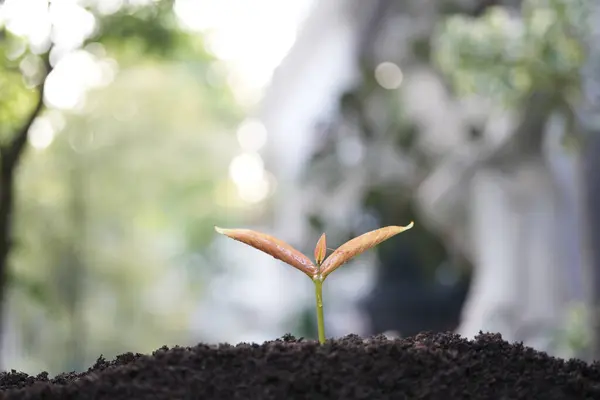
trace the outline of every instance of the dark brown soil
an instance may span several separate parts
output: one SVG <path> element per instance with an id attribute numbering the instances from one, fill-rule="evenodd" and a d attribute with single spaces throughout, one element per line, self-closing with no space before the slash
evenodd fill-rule
<path id="1" fill-rule="evenodd" d="M 191 348 L 161 348 L 151 355 L 125 354 L 110 363 L 101 358 L 87 372 L 80 374 L 64 374 L 53 379 L 44 374 L 34 377 L 15 372 L 0 374 L 0 399 L 129 399 L 220 399 L 444 399 L 570 400 L 600 399 L 600 364 L 589 365 L 581 361 L 564 361 L 516 344 L 505 343 L 499 335 L 482 334 L 471 342 L 452 334 L 420 334 L 415 337 L 401 340 L 388 340 L 382 336 L 365 340 L 353 335 L 320 346 L 312 341 L 297 340 L 290 336 L 260 345 L 247 344 L 211 346 L 201 345 Z"/>

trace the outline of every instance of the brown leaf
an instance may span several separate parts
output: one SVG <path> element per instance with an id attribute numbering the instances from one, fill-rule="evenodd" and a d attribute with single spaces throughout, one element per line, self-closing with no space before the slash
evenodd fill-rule
<path id="1" fill-rule="evenodd" d="M 323 263 L 321 267 L 321 271 L 323 279 L 336 269 L 354 257 L 390 238 L 413 227 L 415 223 L 411 222 L 410 224 L 404 227 L 400 226 L 390 226 L 382 228 L 369 232 L 350 240 L 335 250 Z"/>
<path id="2" fill-rule="evenodd" d="M 251 246 L 280 260 L 298 269 L 311 277 L 317 273 L 317 269 L 309 258 L 288 244 L 270 235 L 247 229 L 227 229 L 215 227 L 215 230 L 219 233 Z"/>
<path id="3" fill-rule="evenodd" d="M 327 249 L 326 244 L 326 237 L 325 233 L 323 233 L 316 245 L 316 246 L 314 251 L 315 261 L 317 265 L 321 265 L 323 261 L 325 258 Z"/>

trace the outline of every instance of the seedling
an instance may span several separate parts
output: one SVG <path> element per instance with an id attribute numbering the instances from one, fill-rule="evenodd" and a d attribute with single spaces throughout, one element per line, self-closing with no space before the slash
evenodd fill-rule
<path id="1" fill-rule="evenodd" d="M 298 269 L 310 277 L 314 284 L 315 288 L 318 334 L 318 339 L 321 344 L 325 343 L 325 334 L 323 310 L 322 287 L 324 280 L 336 269 L 351 259 L 390 238 L 413 227 L 414 223 L 412 222 L 406 226 L 390 226 L 371 231 L 350 240 L 338 248 L 326 259 L 326 234 L 322 235 L 318 241 L 314 250 L 315 264 L 308 257 L 288 244 L 270 235 L 247 229 L 226 229 L 215 227 L 216 231 L 233 239 L 249 245 L 274 257 Z"/>

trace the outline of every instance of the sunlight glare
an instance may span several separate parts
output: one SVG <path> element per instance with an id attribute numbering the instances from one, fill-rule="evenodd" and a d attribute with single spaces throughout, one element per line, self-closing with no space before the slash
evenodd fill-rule
<path id="1" fill-rule="evenodd" d="M 75 49 L 81 46 L 87 38 L 93 34 L 96 25 L 96 21 L 93 14 L 75 2 L 70 2 L 66 1 L 58 2 L 55 1 L 50 4 L 49 13 L 53 28 L 52 31 L 52 38 L 56 45 L 62 49 Z"/>
<path id="2" fill-rule="evenodd" d="M 206 44 L 209 51 L 219 59 L 226 60 L 232 75 L 228 81 L 234 91 L 239 102 L 247 106 L 254 105 L 271 78 L 274 70 L 281 62 L 295 42 L 297 28 L 314 0 L 298 0 L 283 2 L 279 0 L 257 0 L 250 2 L 243 0 L 176 0 L 174 10 L 181 25 L 190 30 L 203 32 L 206 36 Z"/>
<path id="3" fill-rule="evenodd" d="M 174 6 L 174 11 L 184 27 L 192 30 L 203 31 L 216 28 L 225 24 L 229 13 L 226 7 L 227 0 L 217 1 L 176 0 Z"/>
<path id="4" fill-rule="evenodd" d="M 55 131 L 51 119 L 45 116 L 37 118 L 32 124 L 28 133 L 28 141 L 32 147 L 38 150 L 42 150 L 48 147 L 53 141 L 55 135 Z"/>
<path id="5" fill-rule="evenodd" d="M 243 154 L 236 156 L 232 161 L 230 165 L 229 172 L 231 179 L 237 184 L 251 183 L 260 181 L 264 175 L 264 164 L 262 158 L 256 153 L 243 153 Z"/>
<path id="6" fill-rule="evenodd" d="M 6 0 L 4 4 L 0 9 L 0 25 L 5 24 L 7 30 L 18 36 L 25 38 L 31 45 L 33 49 L 40 49 L 44 47 L 48 44 L 48 39 L 52 29 L 51 21 L 48 12 L 48 0 Z"/>
<path id="7" fill-rule="evenodd" d="M 239 143 L 243 150 L 254 152 L 258 151 L 266 144 L 267 138 L 267 131 L 264 125 L 260 120 L 250 118 L 243 121 L 239 127 L 236 134 Z"/>
<path id="8" fill-rule="evenodd" d="M 97 8 L 98 12 L 104 15 L 110 15 L 115 13 L 120 10 L 123 5 L 124 1 L 122 0 L 102 0 L 104 1 L 99 1 L 97 4 Z"/>
<path id="9" fill-rule="evenodd" d="M 46 80 L 46 99 L 51 106 L 61 109 L 74 109 L 81 105 L 86 91 L 91 88 L 104 86 L 111 82 L 115 73 L 115 66 L 107 60 L 98 61 L 93 55 L 84 50 L 77 50 L 61 58 Z"/>
<path id="10" fill-rule="evenodd" d="M 235 183 L 239 197 L 244 201 L 250 203 L 257 203 L 263 200 L 269 195 L 271 186 L 269 177 L 264 169 L 264 164 L 262 158 L 256 153 L 244 153 L 234 158 L 230 165 L 229 173 L 232 180 Z"/>
<path id="11" fill-rule="evenodd" d="M 252 184 L 237 185 L 237 188 L 239 197 L 244 201 L 248 203 L 254 204 L 258 203 L 262 201 L 268 196 L 270 189 L 269 181 L 264 178 Z"/>

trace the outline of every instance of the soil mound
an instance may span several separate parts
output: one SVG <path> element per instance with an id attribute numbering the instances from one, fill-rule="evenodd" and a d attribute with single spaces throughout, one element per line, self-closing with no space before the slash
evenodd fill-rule
<path id="1" fill-rule="evenodd" d="M 565 361 L 517 344 L 508 344 L 499 335 L 481 334 L 471 342 L 451 333 L 424 333 L 410 338 L 389 340 L 382 336 L 365 339 L 352 335 L 329 341 L 323 346 L 287 335 L 280 339 L 262 344 L 229 345 L 162 348 L 149 355 L 126 353 L 109 362 L 101 357 L 87 372 L 62 374 L 51 380 L 45 372 L 35 377 L 14 371 L 0 374 L 0 399 L 45 399 L 49 400 L 88 399 L 134 400 L 139 399 L 285 399 L 441 399 L 518 399 L 569 400 L 600 399 L 600 363 L 589 364 L 576 360 Z"/>

